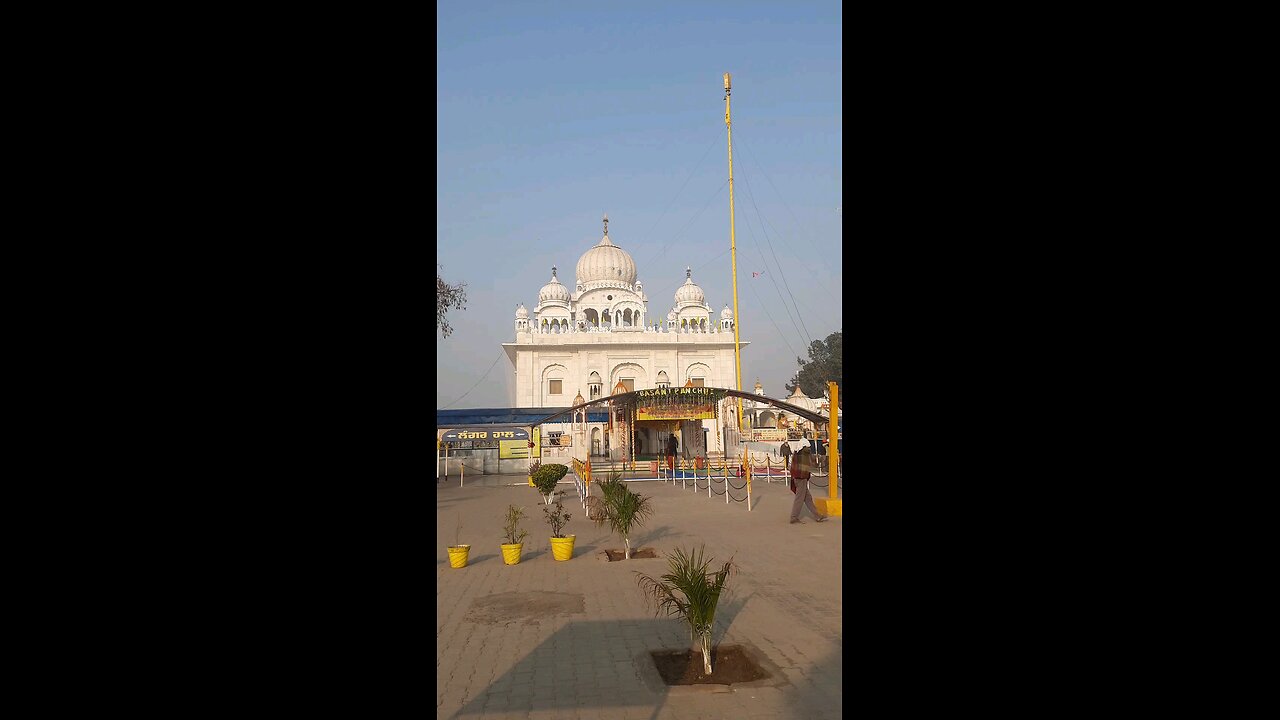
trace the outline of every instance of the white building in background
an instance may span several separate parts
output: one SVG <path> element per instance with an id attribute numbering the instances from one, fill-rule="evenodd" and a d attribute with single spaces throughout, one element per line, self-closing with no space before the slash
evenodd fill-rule
<path id="1" fill-rule="evenodd" d="M 801 434 L 815 432 L 814 423 L 791 412 L 773 406 L 763 401 L 745 400 L 744 405 L 744 423 L 751 429 L 783 429 L 797 431 Z M 819 399 L 809 398 L 797 384 L 791 395 L 780 399 L 785 403 L 818 413 L 826 414 L 830 411 L 828 399 Z M 768 398 L 758 377 L 752 393 L 763 398 Z"/>
<path id="2" fill-rule="evenodd" d="M 610 240 L 606 215 L 603 238 L 579 258 L 572 290 L 561 282 L 553 265 L 549 282 L 542 287 L 532 313 L 521 303 L 514 314 L 515 341 L 503 344 L 515 378 L 514 407 L 562 408 L 574 405 L 577 394 L 588 400 L 610 396 L 619 384 L 629 391 L 661 387 L 703 386 L 735 389 L 734 317 L 727 304 L 717 317 L 686 266 L 684 283 L 675 291 L 670 309 L 652 313 L 632 256 Z M 682 455 L 722 451 L 721 420 L 684 421 L 680 434 Z M 623 445 L 622 429 L 615 426 L 611 436 L 605 423 L 589 423 L 584 441 L 591 454 L 618 456 Z M 642 455 L 657 453 L 668 432 L 655 423 L 637 426 L 637 450 Z M 723 402 L 720 416 L 731 428 L 737 423 L 731 405 Z M 570 432 L 568 421 L 559 427 L 545 427 L 543 432 Z M 696 433 L 698 422 L 706 433 Z"/>

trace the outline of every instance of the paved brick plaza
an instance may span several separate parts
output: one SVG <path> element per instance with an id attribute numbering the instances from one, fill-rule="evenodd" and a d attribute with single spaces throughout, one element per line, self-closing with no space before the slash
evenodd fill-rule
<path id="1" fill-rule="evenodd" d="M 541 496 L 518 476 L 468 476 L 465 488 L 454 475 L 437 483 L 437 718 L 500 718 L 682 720 L 697 718 L 838 718 L 842 709 L 842 517 L 794 526 L 787 523 L 792 496 L 784 483 L 752 483 L 753 511 L 744 505 L 658 482 L 631 482 L 631 489 L 653 498 L 654 516 L 632 534 L 632 548 L 653 547 L 661 557 L 609 563 L 597 558 L 601 550 L 623 548 L 621 539 L 586 519 L 568 477 L 560 486 L 573 517 L 564 531 L 577 535 L 573 560 L 557 563 L 551 556 Z M 679 619 L 653 615 L 634 579 L 636 570 L 656 577 L 666 571 L 669 551 L 703 544 L 717 562 L 733 557 L 740 568 L 718 608 L 714 642 L 748 646 L 773 677 L 725 692 L 710 692 L 724 686 L 664 687 L 648 659 L 648 650 L 689 648 L 688 627 Z M 504 565 L 499 547 L 506 505 L 523 505 L 529 517 L 522 525 L 529 533 L 519 565 Z M 451 569 L 445 547 L 453 543 L 459 516 L 462 524 L 461 542 L 472 544 L 468 567 Z M 825 496 L 826 488 L 813 488 L 816 495 Z"/>

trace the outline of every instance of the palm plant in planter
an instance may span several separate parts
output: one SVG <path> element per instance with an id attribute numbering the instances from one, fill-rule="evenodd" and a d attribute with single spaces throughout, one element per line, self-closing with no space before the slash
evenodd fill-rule
<path id="1" fill-rule="evenodd" d="M 676 548 L 669 560 L 670 572 L 656 579 L 637 572 L 637 581 L 648 600 L 654 602 L 655 614 L 665 609 L 668 616 L 678 616 L 690 625 L 691 643 L 700 638 L 705 674 L 712 675 L 711 652 L 711 637 L 716 609 L 728 578 L 737 568 L 731 558 L 715 573 L 707 572 L 713 560 L 704 556 L 704 549 L 700 548 L 687 554 L 681 548 Z"/>
<path id="2" fill-rule="evenodd" d="M 533 476 L 533 481 L 539 492 L 543 495 L 546 504 L 550 505 L 552 501 L 552 494 L 560 480 L 569 472 L 568 467 L 562 464 L 546 464 L 540 466 Z"/>
<path id="3" fill-rule="evenodd" d="M 602 494 L 602 499 L 598 506 L 600 511 L 593 518 L 598 527 L 608 523 L 612 530 L 624 539 L 625 559 L 630 560 L 632 552 L 629 540 L 630 531 L 651 517 L 653 510 L 650 498 L 636 493 L 616 477 L 599 483 Z"/>
<path id="4" fill-rule="evenodd" d="M 554 559 L 560 561 L 568 560 L 572 557 L 575 535 L 564 535 L 562 530 L 572 516 L 565 512 L 562 504 L 558 499 L 554 504 L 554 510 L 551 505 L 543 509 L 546 519 L 552 528 L 553 534 L 550 540 Z"/>
<path id="5" fill-rule="evenodd" d="M 500 545 L 504 561 L 508 565 L 518 564 L 521 555 L 523 538 L 527 537 L 527 531 L 519 528 L 519 520 L 526 519 L 522 508 L 510 504 L 506 513 L 506 523 L 504 527 L 504 536 L 506 543 Z"/>
<path id="6" fill-rule="evenodd" d="M 533 479 L 535 474 L 541 467 L 540 461 L 532 461 L 528 468 L 528 481 L 530 486 L 535 486 Z"/>

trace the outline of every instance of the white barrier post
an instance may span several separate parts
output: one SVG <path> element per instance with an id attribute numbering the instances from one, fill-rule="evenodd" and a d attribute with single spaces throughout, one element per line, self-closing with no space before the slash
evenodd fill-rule
<path id="1" fill-rule="evenodd" d="M 465 476 L 465 461 L 460 462 L 461 467 L 460 476 L 460 488 L 463 487 L 463 483 Z"/>

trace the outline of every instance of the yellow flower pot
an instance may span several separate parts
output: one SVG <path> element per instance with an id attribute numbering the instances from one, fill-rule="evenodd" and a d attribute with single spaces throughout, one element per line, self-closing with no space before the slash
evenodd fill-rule
<path id="1" fill-rule="evenodd" d="M 522 550 L 522 542 L 515 544 L 501 544 L 500 547 L 502 552 L 504 563 L 508 565 L 514 565 L 519 563 Z"/>
<path id="2" fill-rule="evenodd" d="M 563 538 L 552 537 L 550 540 L 554 559 L 558 561 L 566 561 L 571 559 L 576 535 L 570 535 Z"/>
<path id="3" fill-rule="evenodd" d="M 464 568 L 467 564 L 470 544 L 462 544 L 464 545 L 448 546 L 447 549 L 451 568 Z"/>

